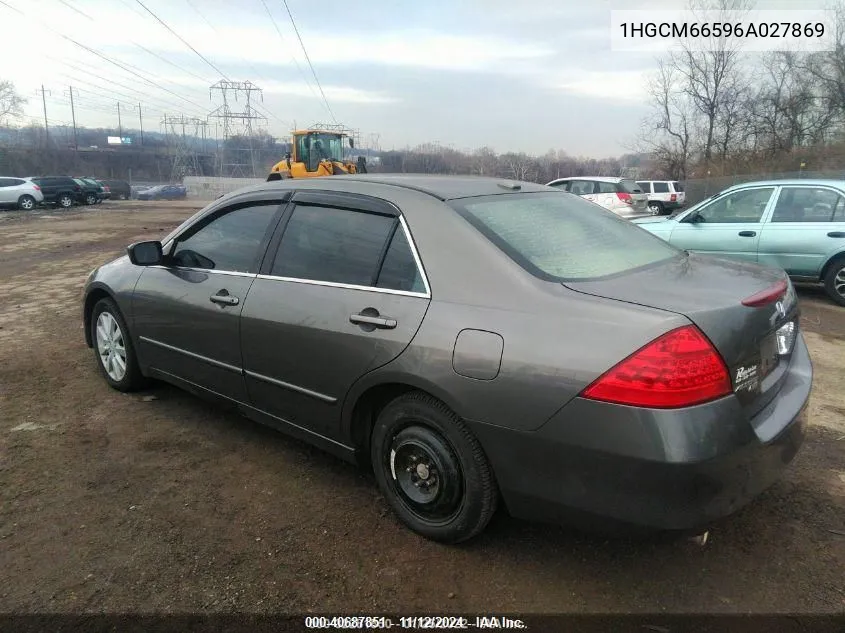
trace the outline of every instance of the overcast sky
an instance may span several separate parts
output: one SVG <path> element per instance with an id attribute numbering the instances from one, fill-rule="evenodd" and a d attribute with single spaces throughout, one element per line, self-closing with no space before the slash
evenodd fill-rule
<path id="1" fill-rule="evenodd" d="M 287 0 L 336 121 L 360 129 L 365 140 L 375 132 L 383 149 L 435 141 L 461 149 L 490 146 L 497 150 L 542 153 L 554 147 L 575 155 L 602 157 L 626 152 L 647 109 L 644 81 L 655 66 L 654 53 L 622 53 L 610 51 L 610 9 L 683 7 L 686 1 L 590 0 L 373 0 Z M 300 126 L 330 119 L 281 0 L 141 0 L 144 4 L 209 62 L 208 64 L 133 0 L 2 0 L 29 16 L 24 17 L 0 4 L 0 79 L 11 79 L 29 100 L 25 114 L 43 122 L 42 101 L 36 90 L 45 87 L 49 124 L 71 122 L 68 88 L 74 86 L 78 125 L 116 127 L 119 101 L 124 127 L 137 128 L 139 101 L 145 129 L 159 130 L 162 113 L 204 117 L 221 103 L 210 98 L 208 87 L 223 76 L 231 80 L 250 81 L 264 89 L 259 105 L 268 118 L 265 126 L 273 135 L 286 136 L 294 122 Z M 757 8 L 814 8 L 823 6 L 821 0 L 759 0 Z M 59 36 L 60 32 L 128 69 L 123 69 Z"/>

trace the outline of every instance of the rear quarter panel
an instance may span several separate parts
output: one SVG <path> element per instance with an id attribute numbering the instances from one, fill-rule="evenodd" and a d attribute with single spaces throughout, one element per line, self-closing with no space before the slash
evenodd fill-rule
<path id="1" fill-rule="evenodd" d="M 537 429 L 596 377 L 653 338 L 670 329 L 690 322 L 679 315 L 575 292 L 557 283 L 539 280 L 520 267 L 453 210 L 430 197 L 401 192 L 394 199 L 407 218 L 411 234 L 416 243 L 431 286 L 432 301 L 417 334 L 407 349 L 390 363 L 363 376 L 351 389 L 344 404 L 344 422 L 348 425 L 353 405 L 359 396 L 369 388 L 382 383 L 401 382 L 429 391 L 465 419 L 514 429 L 529 430 Z M 453 355 L 458 334 L 466 328 L 496 333 L 503 338 L 501 368 L 493 380 L 464 377 L 453 368 Z"/>

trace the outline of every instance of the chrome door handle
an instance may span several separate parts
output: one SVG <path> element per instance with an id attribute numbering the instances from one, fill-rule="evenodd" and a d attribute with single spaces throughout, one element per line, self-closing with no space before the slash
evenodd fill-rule
<path id="1" fill-rule="evenodd" d="M 238 305 L 239 301 L 239 297 L 231 296 L 224 290 L 210 297 L 210 301 L 222 305 L 226 305 L 231 306 Z"/>
<path id="2" fill-rule="evenodd" d="M 349 317 L 349 321 L 355 324 L 372 325 L 378 328 L 387 329 L 394 329 L 397 325 L 397 321 L 394 319 L 377 316 L 373 316 L 362 314 L 354 314 Z"/>

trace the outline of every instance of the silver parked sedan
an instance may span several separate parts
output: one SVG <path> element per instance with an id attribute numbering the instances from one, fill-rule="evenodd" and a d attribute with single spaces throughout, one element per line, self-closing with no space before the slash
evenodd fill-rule
<path id="1" fill-rule="evenodd" d="M 381 491 L 404 524 L 429 538 L 456 543 L 483 530 L 501 500 L 513 516 L 601 526 L 638 526 L 650 529 L 699 529 L 743 506 L 774 481 L 793 458 L 801 442 L 812 371 L 792 286 L 782 271 L 689 254 L 577 196 L 545 186 L 466 177 L 359 175 L 266 183 L 223 196 L 189 219 L 163 240 L 135 243 L 124 256 L 93 271 L 85 284 L 84 331 L 104 378 L 117 390 L 134 390 L 150 378 L 165 380 L 312 443 L 343 458 L 371 466 Z"/>

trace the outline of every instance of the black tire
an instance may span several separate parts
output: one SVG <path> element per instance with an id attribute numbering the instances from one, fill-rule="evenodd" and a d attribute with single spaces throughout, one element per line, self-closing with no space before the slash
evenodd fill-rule
<path id="1" fill-rule="evenodd" d="M 90 322 L 91 334 L 94 353 L 99 370 L 110 386 L 117 390 L 124 392 L 135 391 L 144 387 L 147 381 L 141 372 L 137 362 L 137 358 L 128 328 L 115 302 L 110 298 L 103 298 L 96 303 L 92 311 Z M 125 362 L 126 368 L 123 377 L 118 380 L 111 376 L 107 370 L 98 345 L 97 327 L 99 318 L 104 313 L 109 313 L 120 329 L 126 356 Z"/>
<path id="2" fill-rule="evenodd" d="M 84 203 L 89 206 L 92 205 L 96 204 L 98 199 L 97 195 L 92 193 L 89 193 L 85 195 L 84 199 Z"/>
<path id="3" fill-rule="evenodd" d="M 652 215 L 659 216 L 664 213 L 664 208 L 662 203 L 658 201 L 649 201 L 648 206 L 649 210 Z"/>
<path id="4" fill-rule="evenodd" d="M 69 194 L 62 194 L 58 196 L 56 204 L 60 207 L 65 209 L 70 208 L 73 206 L 74 201 L 73 197 Z"/>
<path id="5" fill-rule="evenodd" d="M 494 514 L 498 500 L 498 491 L 494 475 L 480 444 L 460 418 L 440 401 L 425 393 L 416 391 L 405 394 L 390 402 L 378 415 L 371 435 L 371 460 L 378 485 L 391 507 L 403 523 L 422 536 L 439 542 L 456 543 L 470 539 L 484 529 Z"/>
<path id="6" fill-rule="evenodd" d="M 830 298 L 839 305 L 845 306 L 845 257 L 841 257 L 833 261 L 826 272 L 824 280 L 824 288 Z"/>
<path id="7" fill-rule="evenodd" d="M 18 201 L 18 208 L 25 211 L 34 210 L 37 205 L 37 203 L 34 197 L 29 195 L 22 195 Z"/>

